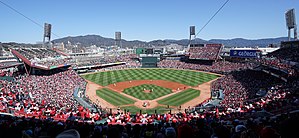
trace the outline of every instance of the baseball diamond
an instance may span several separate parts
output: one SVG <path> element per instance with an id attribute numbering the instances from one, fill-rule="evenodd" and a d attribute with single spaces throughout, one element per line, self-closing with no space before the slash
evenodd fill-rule
<path id="1" fill-rule="evenodd" d="M 166 110 L 172 108 L 176 108 L 180 106 L 184 105 L 184 107 L 189 106 L 189 104 L 193 106 L 191 101 L 194 101 L 193 103 L 199 102 L 194 100 L 199 98 L 201 93 L 200 91 L 202 87 L 206 91 L 210 91 L 204 87 L 200 86 L 206 82 L 210 82 L 220 76 L 203 72 L 189 70 L 169 69 L 163 69 L 157 68 L 149 69 L 128 69 L 120 70 L 106 71 L 90 74 L 82 75 L 82 77 L 86 79 L 99 85 L 100 89 L 96 91 L 96 95 L 110 104 L 114 105 L 114 107 L 107 107 L 110 108 L 115 108 L 120 107 L 124 110 L 130 110 L 134 111 L 142 110 L 153 111 L 157 109 L 162 110 Z M 208 95 L 205 92 L 204 95 Z"/>

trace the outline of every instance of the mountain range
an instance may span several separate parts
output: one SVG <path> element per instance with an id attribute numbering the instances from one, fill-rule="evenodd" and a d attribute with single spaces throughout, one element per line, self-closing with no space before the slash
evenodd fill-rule
<path id="1" fill-rule="evenodd" d="M 270 44 L 278 44 L 282 41 L 286 41 L 289 39 L 286 37 L 278 37 L 276 38 L 272 38 L 256 39 L 254 40 L 241 38 L 227 39 L 217 39 L 205 40 L 198 38 L 192 40 L 192 43 L 204 43 L 202 44 L 211 43 L 219 43 L 223 44 L 227 47 L 250 47 L 254 46 L 265 47 L 269 45 Z M 73 44 L 77 44 L 79 43 L 83 46 L 89 46 L 93 45 L 100 46 L 108 46 L 115 45 L 115 40 L 112 38 L 106 38 L 99 35 L 86 35 L 84 36 L 72 36 L 56 39 L 51 42 L 56 43 L 61 43 L 68 44 L 66 43 L 70 42 Z M 174 40 L 170 39 L 160 40 L 155 40 L 147 42 L 137 40 L 129 41 L 122 39 L 121 42 L 123 47 L 138 47 L 159 46 L 165 46 L 171 44 L 176 44 L 186 46 L 188 45 L 189 41 L 188 39 Z"/>

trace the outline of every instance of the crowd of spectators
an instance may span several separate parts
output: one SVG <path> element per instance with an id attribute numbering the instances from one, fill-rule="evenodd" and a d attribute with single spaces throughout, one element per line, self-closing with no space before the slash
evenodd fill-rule
<path id="1" fill-rule="evenodd" d="M 213 92 L 220 91 L 224 94 L 224 98 L 222 98 L 220 103 L 218 107 L 222 109 L 220 114 L 224 115 L 230 112 L 246 112 L 267 111 L 272 112 L 281 109 L 287 105 L 292 105 L 289 107 L 298 107 L 299 103 L 299 98 L 295 94 L 299 89 L 299 82 L 297 78 L 293 81 L 284 82 L 278 78 L 267 74 L 261 71 L 249 70 L 256 64 L 249 63 L 246 67 L 246 63 L 221 62 L 217 62 L 210 66 L 183 62 L 176 60 L 164 60 L 159 63 L 159 67 L 168 68 L 177 68 L 186 69 L 201 70 L 211 72 L 215 72 L 219 73 L 220 71 L 225 72 L 231 71 L 231 72 L 212 83 L 211 90 Z M 208 100 L 199 105 L 198 107 L 202 107 L 206 103 L 211 102 Z M 258 93 L 266 93 L 266 97 L 261 97 Z M 217 66 L 222 68 L 217 71 Z M 207 66 L 212 69 L 206 68 L 202 68 Z"/>
<path id="2" fill-rule="evenodd" d="M 60 54 L 53 50 L 44 48 L 16 48 L 15 50 L 17 51 L 28 59 L 30 60 L 35 59 L 36 59 L 36 58 L 41 60 L 42 59 L 50 57 L 53 58 L 62 56 Z"/>
<path id="3" fill-rule="evenodd" d="M 289 46 L 285 47 L 282 47 L 279 49 L 275 51 L 268 54 L 267 53 L 267 57 L 277 58 L 279 60 L 284 60 L 288 61 L 299 62 L 299 47 L 295 46 Z"/>
<path id="4" fill-rule="evenodd" d="M 36 61 L 34 60 L 32 61 L 33 65 L 41 65 L 49 67 L 57 66 L 62 65 L 70 65 L 69 59 L 65 58 L 47 58 L 49 59 Z"/>
<path id="5" fill-rule="evenodd" d="M 225 106 L 225 108 L 230 108 L 236 110 L 240 107 L 241 107 L 248 101 L 257 98 L 257 93 L 261 90 L 268 90 L 272 88 L 276 83 L 282 83 L 282 81 L 281 80 L 277 78 L 267 74 L 260 71 L 248 70 L 244 70 L 242 71 L 235 71 L 213 82 L 211 86 L 212 87 L 212 91 L 217 91 L 222 90 L 224 94 L 225 95 L 223 100 L 221 101 L 221 105 Z"/>
<path id="6" fill-rule="evenodd" d="M 60 121 L 55 121 L 47 119 L 25 118 L 14 117 L 1 115 L 0 122 L 0 135 L 4 137 L 17 137 L 40 138 L 38 137 L 49 138 L 55 137 L 84 138 L 110 137 L 117 138 L 137 138 L 141 137 L 148 138 L 195 138 L 199 137 L 208 138 L 214 138 L 218 137 L 225 138 L 242 138 L 246 137 L 255 138 L 269 138 L 292 137 L 297 135 L 297 126 L 299 122 L 299 115 L 297 111 L 293 113 L 283 114 L 273 117 L 252 117 L 242 120 L 237 119 L 232 115 L 228 118 L 217 117 L 215 114 L 207 114 L 203 117 L 197 115 L 193 116 L 189 114 L 177 114 L 175 115 L 165 114 L 160 117 L 158 115 L 154 115 L 153 119 L 156 123 L 130 124 L 132 123 L 116 124 L 102 123 L 98 124 L 74 121 L 70 119 L 64 122 Z"/>
<path id="7" fill-rule="evenodd" d="M 15 67 L 4 68 L 0 69 L 0 77 L 5 77 L 6 76 L 11 77 L 19 73 L 18 70 L 17 66 L 13 66 Z"/>
<path id="8" fill-rule="evenodd" d="M 139 68 L 141 67 L 141 63 L 137 61 L 129 61 L 124 64 L 111 66 L 110 66 L 98 69 L 95 70 L 98 71 L 102 71 L 117 70 L 126 69 L 135 68 Z"/>
<path id="9" fill-rule="evenodd" d="M 0 69 L 0 77 L 9 76 L 10 76 L 10 72 L 6 70 Z"/>
<path id="10" fill-rule="evenodd" d="M 0 118 L 0 135 L 6 137 L 20 137 L 24 136 L 29 137 L 49 137 L 64 136 L 65 131 L 72 131 L 77 132 L 73 134 L 67 133 L 75 137 L 103 137 L 175 137 L 237 137 L 284 137 L 291 136 L 297 131 L 293 128 L 298 122 L 298 113 L 290 114 L 285 114 L 271 118 L 267 117 L 259 117 L 239 118 L 242 116 L 230 111 L 229 107 L 237 112 L 250 112 L 261 110 L 278 109 L 289 104 L 293 105 L 298 104 L 298 100 L 294 97 L 289 97 L 285 86 L 276 84 L 269 81 L 278 82 L 273 78 L 254 71 L 245 71 L 237 73 L 232 72 L 231 74 L 224 77 L 233 77 L 228 80 L 224 79 L 214 84 L 222 83 L 219 87 L 213 84 L 213 89 L 224 89 L 224 93 L 229 90 L 228 96 L 232 99 L 239 98 L 240 101 L 244 99 L 244 104 L 237 104 L 241 102 L 235 101 L 230 104 L 237 105 L 233 107 L 230 106 L 224 110 L 219 111 L 218 109 L 208 112 L 201 113 L 197 112 L 191 112 L 172 114 L 168 113 L 164 114 L 134 114 L 119 112 L 112 114 L 94 114 L 75 103 L 68 106 L 69 101 L 63 96 L 66 93 L 59 93 L 60 98 L 51 92 L 49 92 L 53 99 L 43 95 L 41 91 L 49 91 L 48 89 L 56 89 L 60 86 L 68 87 L 68 89 L 75 85 L 74 82 L 81 82 L 81 78 L 75 75 L 74 71 L 68 71 L 53 76 L 54 78 L 42 76 L 22 76 L 16 77 L 19 85 L 13 85 L 12 81 L 7 83 L 3 82 L 4 86 L 13 86 L 7 88 L 16 88 L 21 94 L 24 89 L 25 93 L 20 95 L 14 94 L 14 89 L 8 92 L 2 87 L 1 92 L 6 92 L 1 97 L 6 99 L 7 103 L 11 103 L 22 106 L 16 106 L 14 110 L 25 110 L 29 115 L 32 111 L 34 118 L 26 118 L 28 115 L 22 118 L 6 116 Z M 251 100 L 241 92 L 232 91 L 232 89 L 249 90 L 248 86 L 256 90 L 261 87 L 267 87 L 269 92 L 267 96 L 259 99 Z M 106 119 L 106 123 L 99 124 L 89 123 L 73 120 L 76 116 L 87 118 L 93 117 L 94 120 Z M 60 121 L 48 119 L 37 118 L 36 114 L 43 114 L 49 112 L 49 116 L 56 116 L 56 118 L 65 118 Z M 295 81 L 289 85 L 290 88 L 299 87 L 299 81 Z M 225 101 L 220 105 L 226 105 L 231 101 Z M 31 96 L 36 95 L 35 100 L 31 101 Z M 38 98 L 41 96 L 45 96 L 45 101 Z M 63 81 L 67 81 L 70 86 L 66 86 Z M 37 87 L 37 85 L 44 85 L 47 89 L 41 87 Z M 40 94 L 30 93 L 40 90 Z M 71 99 L 72 95 L 68 93 L 67 98 Z M 266 82 L 262 82 L 261 78 L 266 78 Z M 243 95 L 246 98 L 238 97 L 239 94 Z M 7 109 L 13 107 L 8 104 Z M 36 85 L 29 82 L 38 82 Z M 3 103 L 1 109 L 6 106 Z M 231 88 L 227 86 L 238 86 Z M 64 80 L 61 82 L 57 80 L 62 79 Z M 26 92 L 27 88 L 31 91 Z M 266 85 L 268 83 L 275 85 Z M 255 80 L 256 76 L 259 79 Z M 59 85 L 54 82 L 59 82 Z M 48 104 L 53 101 L 53 104 Z M 281 99 L 284 99 L 282 103 Z"/>
<path id="11" fill-rule="evenodd" d="M 92 111 L 83 107 L 74 99 L 73 95 L 74 89 L 85 87 L 85 82 L 75 71 L 70 70 L 47 76 L 25 75 L 20 75 L 12 76 L 14 80 L 0 80 L 0 111 L 13 114 L 15 116 L 8 116 L 0 115 L 0 136 L 7 137 L 62 137 L 66 135 L 74 137 L 160 137 L 174 138 L 179 137 L 205 137 L 209 138 L 222 137 L 232 138 L 247 137 L 259 138 L 274 137 L 290 137 L 297 133 L 296 126 L 299 122 L 299 116 L 298 112 L 290 114 L 287 109 L 298 109 L 299 105 L 298 90 L 299 92 L 299 78 L 295 78 L 286 82 L 260 71 L 250 70 L 256 65 L 253 63 L 243 63 L 223 61 L 215 62 L 211 65 L 198 64 L 182 62 L 178 60 L 163 60 L 158 63 L 158 67 L 163 68 L 172 68 L 197 70 L 227 74 L 212 83 L 211 87 L 212 91 L 222 91 L 224 96 L 219 105 L 203 112 L 196 111 L 171 114 L 172 113 L 158 114 L 144 114 L 125 112 L 119 111 L 111 114 Z M 102 59 L 100 63 L 126 62 L 126 64 L 104 68 L 101 70 L 121 69 L 125 68 L 140 67 L 140 63 L 134 61 L 135 55 L 128 55 L 112 58 Z M 244 118 L 243 113 L 254 113 L 259 111 L 265 111 L 273 113 L 282 112 L 288 113 L 271 117 L 259 117 L 251 116 Z M 288 67 L 277 62 L 260 60 L 266 65 L 277 65 L 282 68 Z M 97 64 L 97 59 L 91 59 L 81 65 Z M 93 124 L 98 120 L 106 120 L 104 124 Z M 256 95 L 261 91 L 266 91 L 264 96 Z"/>
<path id="12" fill-rule="evenodd" d="M 299 48 L 294 46 L 286 46 L 288 47 L 283 47 L 275 51 L 268 54 L 264 57 L 260 59 L 257 59 L 257 61 L 261 63 L 263 65 L 271 67 L 285 72 L 290 76 L 295 76 L 299 71 L 298 67 L 299 63 Z"/>
<path id="13" fill-rule="evenodd" d="M 15 48 L 15 50 L 29 60 L 33 64 L 39 65 L 38 64 L 49 67 L 51 66 L 55 66 L 63 64 L 67 64 L 68 62 L 68 58 L 55 51 L 51 49 L 41 48 Z"/>
<path id="14" fill-rule="evenodd" d="M 130 62 L 132 64 L 133 59 L 137 60 L 137 55 L 135 54 L 129 54 L 125 55 L 112 56 L 96 57 L 85 57 L 78 59 L 72 59 L 72 63 L 75 67 L 90 66 L 95 66 L 109 63 L 126 62 Z"/>
<path id="15" fill-rule="evenodd" d="M 296 75 L 296 70 L 292 67 L 295 65 L 291 65 L 290 62 L 287 61 L 274 58 L 260 58 L 262 59 L 257 59 L 257 61 L 263 65 L 274 68 L 275 69 L 280 70 L 287 73 L 290 76 Z"/>
<path id="16" fill-rule="evenodd" d="M 225 74 L 235 70 L 250 69 L 251 69 L 256 66 L 255 65 L 254 63 L 247 63 L 235 62 L 221 61 L 215 62 L 211 65 L 197 64 L 184 62 L 177 60 L 163 60 L 158 63 L 158 67 L 163 68 L 169 68 L 186 69 L 199 70 L 201 71 L 212 72 L 216 73 Z"/>
<path id="17" fill-rule="evenodd" d="M 221 46 L 215 45 L 217 46 L 212 46 L 196 47 L 190 47 L 189 52 L 188 50 L 190 58 L 191 59 L 195 59 L 212 60 L 217 60 L 219 57 L 219 53 L 221 49 Z"/>
<path id="18" fill-rule="evenodd" d="M 257 59 L 259 62 L 267 66 L 272 66 L 282 70 L 286 70 L 286 72 L 289 68 L 290 70 L 292 66 L 289 64 L 282 61 L 278 59 L 274 59 L 264 58 L 262 59 Z"/>
<path id="19" fill-rule="evenodd" d="M 77 116 L 81 118 L 86 118 L 92 119 L 97 118 L 98 113 L 89 110 L 84 108 L 75 100 L 73 95 L 75 88 L 80 88 L 85 89 L 85 83 L 84 79 L 79 76 L 76 72 L 72 70 L 62 72 L 48 76 L 26 75 L 21 75 L 15 76 L 13 80 L 1 80 L 0 105 L 1 112 L 11 113 L 17 116 L 27 116 L 25 117 L 33 116 L 41 118 L 51 117 L 57 119 L 65 120 L 69 115 Z"/>
<path id="20" fill-rule="evenodd" d="M 50 49 L 40 48 L 16 48 L 15 50 L 25 57 L 26 58 L 31 61 L 32 65 L 44 67 L 44 66 L 48 67 L 61 65 L 65 65 L 65 64 L 69 65 L 73 65 L 74 67 L 91 66 L 95 65 L 96 66 L 109 63 L 124 62 L 129 62 L 137 58 L 137 55 L 135 54 L 118 55 L 112 56 L 92 57 L 83 57 L 71 59 L 68 58 L 55 51 Z"/>
<path id="21" fill-rule="evenodd" d="M 3 68 L 14 67 L 14 66 L 22 64 L 22 63 L 15 61 L 8 61 L 6 62 L 0 62 L 0 69 Z"/>

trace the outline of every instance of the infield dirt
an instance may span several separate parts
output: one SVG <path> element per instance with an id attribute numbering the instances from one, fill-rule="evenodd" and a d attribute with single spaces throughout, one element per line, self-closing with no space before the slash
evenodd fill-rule
<path id="1" fill-rule="evenodd" d="M 108 85 L 107 88 L 108 88 L 119 91 L 123 91 L 124 89 L 132 87 L 137 86 L 144 84 L 151 84 L 171 89 L 173 91 L 175 91 L 185 89 L 191 87 L 180 83 L 168 81 L 162 80 L 133 80 L 131 81 L 119 82 L 117 83 Z"/>

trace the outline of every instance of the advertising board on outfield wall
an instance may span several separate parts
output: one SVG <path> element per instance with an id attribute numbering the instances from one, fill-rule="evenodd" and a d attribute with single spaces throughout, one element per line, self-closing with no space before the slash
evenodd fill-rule
<path id="1" fill-rule="evenodd" d="M 245 58 L 258 58 L 259 56 L 258 50 L 230 50 L 230 57 L 234 57 Z"/>

